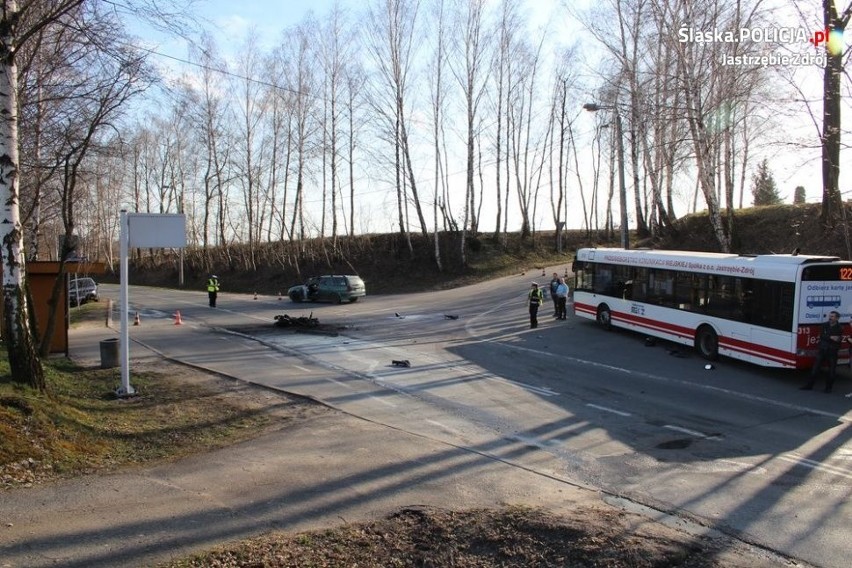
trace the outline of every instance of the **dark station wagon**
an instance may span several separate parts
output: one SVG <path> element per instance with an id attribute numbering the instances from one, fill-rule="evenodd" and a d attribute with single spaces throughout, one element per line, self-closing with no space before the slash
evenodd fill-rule
<path id="1" fill-rule="evenodd" d="M 308 301 L 322 301 L 340 303 L 345 301 L 354 302 L 366 295 L 366 288 L 363 280 L 358 275 L 326 275 L 311 278 L 303 285 L 294 286 L 288 289 L 288 295 L 293 302 Z"/>

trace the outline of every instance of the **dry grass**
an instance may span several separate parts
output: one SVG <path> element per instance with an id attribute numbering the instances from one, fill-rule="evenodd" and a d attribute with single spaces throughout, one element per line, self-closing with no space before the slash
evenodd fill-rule
<path id="1" fill-rule="evenodd" d="M 221 447 L 253 437 L 288 420 L 298 418 L 315 407 L 230 380 L 206 374 L 178 365 L 163 363 L 135 366 L 134 383 L 139 395 L 125 399 L 118 399 L 113 392 L 120 383 L 119 369 L 86 369 L 77 367 L 65 359 L 49 359 L 45 365 L 49 397 L 14 384 L 9 379 L 8 363 L 5 354 L 0 359 L 0 488 L 29 485 L 59 478 L 176 458 Z"/>
<path id="2" fill-rule="evenodd" d="M 316 567 L 403 568 L 446 567 L 460 568 L 601 567 L 682 567 L 749 566 L 749 561 L 738 562 L 708 540 L 690 538 L 662 526 L 638 522 L 635 516 L 609 509 L 579 509 L 569 518 L 556 516 L 540 510 L 510 507 L 502 510 L 472 510 L 457 512 L 436 509 L 406 508 L 378 521 L 301 534 L 274 533 L 166 564 L 162 568 Z"/>

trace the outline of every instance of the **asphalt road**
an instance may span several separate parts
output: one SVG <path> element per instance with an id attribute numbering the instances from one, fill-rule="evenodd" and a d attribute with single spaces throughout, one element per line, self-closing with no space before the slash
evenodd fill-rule
<path id="1" fill-rule="evenodd" d="M 401 433 L 425 447 L 450 448 L 526 474 L 523 492 L 545 499 L 555 486 L 599 489 L 609 502 L 648 513 L 663 511 L 693 527 L 708 527 L 812 565 L 846 567 L 852 547 L 847 537 L 852 514 L 848 499 L 852 478 L 852 445 L 849 441 L 850 374 L 845 371 L 833 394 L 797 391 L 803 377 L 787 371 L 769 371 L 723 359 L 707 371 L 705 362 L 686 349 L 661 342 L 649 347 L 638 334 L 602 331 L 592 322 L 569 315 L 568 321 L 552 320 L 546 305 L 538 330 L 528 329 L 524 297 L 530 277 L 521 275 L 455 290 L 414 295 L 370 296 L 352 305 L 294 304 L 283 298 L 220 293 L 217 309 L 207 308 L 205 292 L 133 287 L 130 294 L 130 314 L 139 313 L 144 325 L 131 328 L 131 354 L 142 345 L 172 358 L 316 399 L 384 429 Z M 298 334 L 273 327 L 275 315 L 312 315 L 335 334 Z M 491 500 L 512 484 L 505 480 L 499 491 L 489 492 Z M 393 366 L 393 360 L 410 360 L 411 367 Z M 103 295 L 118 297 L 117 290 L 104 286 Z M 181 312 L 183 326 L 172 325 L 177 310 Z M 205 342 L 187 339 L 205 333 Z"/>
<path id="2" fill-rule="evenodd" d="M 848 535 L 852 511 L 848 498 L 852 481 L 852 445 L 849 441 L 850 373 L 845 369 L 834 394 L 798 391 L 803 376 L 789 371 L 767 370 L 729 360 L 718 361 L 711 369 L 688 349 L 663 342 L 648 347 L 642 336 L 626 332 L 607 332 L 585 319 L 553 320 L 546 305 L 539 329 L 528 329 L 524 299 L 529 275 L 436 293 L 367 298 L 353 305 L 297 304 L 272 298 L 244 297 L 221 301 L 223 309 L 258 318 L 260 324 L 230 327 L 267 344 L 275 352 L 296 355 L 320 367 L 307 376 L 272 379 L 270 385 L 310 395 L 361 416 L 417 434 L 483 452 L 559 478 L 566 478 L 665 511 L 674 512 L 792 557 L 823 566 L 846 566 L 852 550 Z M 284 334 L 269 325 L 276 314 L 303 315 L 312 312 L 322 323 L 342 328 L 338 337 Z M 221 316 L 202 307 L 189 312 L 215 326 Z M 394 367 L 392 360 L 410 360 L 411 368 Z"/>

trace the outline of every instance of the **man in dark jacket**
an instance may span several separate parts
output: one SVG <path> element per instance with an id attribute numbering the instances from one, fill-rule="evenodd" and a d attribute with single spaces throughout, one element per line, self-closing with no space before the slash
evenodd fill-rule
<path id="1" fill-rule="evenodd" d="M 555 271 L 551 280 L 549 284 L 549 289 L 551 297 L 553 301 L 554 307 L 554 312 L 553 317 L 559 317 L 559 307 L 557 298 L 556 294 L 559 283 L 559 276 Z"/>
<path id="2" fill-rule="evenodd" d="M 823 323 L 820 329 L 820 336 L 817 355 L 811 371 L 809 382 L 802 387 L 801 390 L 812 390 L 817 376 L 823 363 L 827 362 L 829 367 L 829 374 L 826 383 L 825 389 L 826 394 L 831 392 L 836 375 L 836 369 L 839 349 L 844 340 L 843 327 L 839 322 L 839 313 L 836 311 L 831 311 L 827 322 Z"/>

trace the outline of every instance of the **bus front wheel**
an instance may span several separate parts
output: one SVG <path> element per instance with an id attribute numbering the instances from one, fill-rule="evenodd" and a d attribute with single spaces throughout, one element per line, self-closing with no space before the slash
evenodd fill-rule
<path id="1" fill-rule="evenodd" d="M 713 361 L 718 358 L 718 337 L 714 330 L 708 326 L 702 326 L 697 331 L 695 337 L 695 348 L 704 359 Z"/>
<path id="2" fill-rule="evenodd" d="M 606 304 L 602 304 L 602 305 L 598 307 L 597 317 L 597 321 L 604 329 L 608 331 L 612 329 L 612 321 L 610 308 Z"/>

